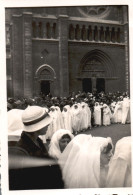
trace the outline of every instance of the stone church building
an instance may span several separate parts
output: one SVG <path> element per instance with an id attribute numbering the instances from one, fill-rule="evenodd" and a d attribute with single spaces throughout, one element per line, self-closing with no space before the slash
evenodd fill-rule
<path id="1" fill-rule="evenodd" d="M 5 12 L 6 16 L 6 33 L 7 73 L 7 97 L 33 97 L 41 93 L 48 95 L 50 93 L 54 96 L 68 96 L 70 92 L 77 91 L 91 92 L 95 91 L 99 92 L 103 91 L 108 92 L 125 91 L 129 91 L 129 39 L 128 6 L 124 5 L 115 5 L 111 6 L 98 6 L 48 7 L 24 8 L 6 8 Z"/>

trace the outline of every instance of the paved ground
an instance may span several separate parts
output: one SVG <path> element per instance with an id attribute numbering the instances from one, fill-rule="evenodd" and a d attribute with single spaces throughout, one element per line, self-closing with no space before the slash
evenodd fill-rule
<path id="1" fill-rule="evenodd" d="M 103 137 L 111 137 L 114 145 L 115 145 L 117 141 L 123 137 L 130 136 L 131 134 L 131 125 L 129 124 L 121 125 L 123 124 L 111 124 L 111 125 L 106 127 L 104 126 L 98 127 L 94 127 L 90 130 L 88 130 L 85 132 L 83 133 L 88 134 L 90 134 L 94 136 Z"/>

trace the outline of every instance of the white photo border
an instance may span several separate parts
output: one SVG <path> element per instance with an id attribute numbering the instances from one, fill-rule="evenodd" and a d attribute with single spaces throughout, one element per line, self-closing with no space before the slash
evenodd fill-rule
<path id="1" fill-rule="evenodd" d="M 133 50 L 133 4 L 132 0 L 116 0 L 102 0 L 81 0 L 83 1 L 76 0 L 72 0 L 68 2 L 68 0 L 61 0 L 63 1 L 55 0 L 37 0 L 39 1 L 31 0 L 30 1 L 24 0 L 1 0 L 0 5 L 0 14 L 1 12 L 0 21 L 0 43 L 1 59 L 0 82 L 1 87 L 0 100 L 0 120 L 1 128 L 0 132 L 1 144 L 1 150 L 2 160 L 1 164 L 2 174 L 2 185 L 1 183 L 2 189 L 2 195 L 12 195 L 10 194 L 17 195 L 24 195 L 30 194 L 35 195 L 33 194 L 39 195 L 43 194 L 44 195 L 61 194 L 66 195 L 64 194 L 81 195 L 90 195 L 97 194 L 102 195 L 106 194 L 107 195 L 113 194 L 124 195 L 133 194 L 133 188 L 99 188 L 79 189 L 75 189 L 53 190 L 37 190 L 15 191 L 9 191 L 8 188 L 8 156 L 7 135 L 7 116 L 6 109 L 7 105 L 6 100 L 6 62 L 5 29 L 5 8 L 20 7 L 47 7 L 52 6 L 50 7 L 59 6 L 77 6 L 104 5 L 128 5 L 129 9 L 129 54 L 130 76 L 130 83 L 131 105 L 131 113 L 133 110 L 133 105 L 132 96 L 133 92 L 132 88 L 133 78 L 132 79 L 133 71 L 132 65 L 133 63 L 133 54 L 132 56 Z M 131 124 L 131 135 L 132 133 L 132 128 L 133 130 L 132 123 Z M 131 114 L 131 122 L 132 120 L 132 112 Z M 132 164 L 133 162 L 133 154 L 132 156 Z M 132 139 L 132 144 L 133 142 L 133 137 Z M 132 185 L 133 187 L 133 183 L 132 181 Z M 133 146 L 132 149 L 133 151 Z"/>

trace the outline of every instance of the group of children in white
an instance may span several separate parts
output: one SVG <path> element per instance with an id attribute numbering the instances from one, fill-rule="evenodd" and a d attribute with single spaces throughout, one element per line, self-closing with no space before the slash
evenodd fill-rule
<path id="1" fill-rule="evenodd" d="M 70 130 L 71 133 L 76 134 L 83 131 L 87 130 L 88 128 L 91 129 L 91 119 L 93 116 L 94 120 L 94 125 L 96 126 L 100 126 L 102 125 L 107 126 L 111 124 L 112 123 L 122 123 L 120 124 L 130 123 L 130 101 L 129 97 L 125 97 L 122 101 L 114 102 L 109 106 L 106 104 L 95 102 L 94 111 L 92 112 L 87 103 L 84 102 L 78 103 L 75 102 L 72 106 L 68 105 L 64 106 L 62 112 L 58 106 L 53 106 L 50 108 L 50 112 L 53 118 L 52 122 L 49 126 L 46 135 L 46 139 L 51 139 L 52 135 L 59 129 L 66 129 Z"/>

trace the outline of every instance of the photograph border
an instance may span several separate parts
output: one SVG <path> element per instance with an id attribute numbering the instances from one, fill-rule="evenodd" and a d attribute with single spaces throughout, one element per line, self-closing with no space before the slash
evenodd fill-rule
<path id="1" fill-rule="evenodd" d="M 35 0 L 31 0 L 30 3 L 25 0 L 1 0 L 1 5 L 0 10 L 1 16 L 0 21 L 0 25 L 2 30 L 0 30 L 0 38 L 1 46 L 0 44 L 1 57 L 2 67 L 0 73 L 1 92 L 0 99 L 0 117 L 1 129 L 2 129 L 0 133 L 1 143 L 1 154 L 2 158 L 1 163 L 1 172 L 2 176 L 1 183 L 2 191 L 2 195 L 6 195 L 11 194 L 15 195 L 20 194 L 45 194 L 71 194 L 82 195 L 97 194 L 102 195 L 107 194 L 105 195 L 112 194 L 133 194 L 133 187 L 129 188 L 100 188 L 78 189 L 74 189 L 52 190 L 37 190 L 15 191 L 9 191 L 8 188 L 8 157 L 7 134 L 7 119 L 6 106 L 7 108 L 6 95 L 7 91 L 6 84 L 6 46 L 5 41 L 6 43 L 5 36 L 5 8 L 18 7 L 47 7 L 70 6 L 80 6 L 103 5 L 128 5 L 129 9 L 129 56 L 130 78 L 130 85 L 131 107 L 131 120 L 132 122 L 132 118 L 133 104 L 132 97 L 133 91 L 131 86 L 133 82 L 132 83 L 133 79 L 132 77 L 133 73 L 132 63 L 133 65 L 133 59 L 132 55 L 133 45 L 133 4 L 132 0 L 117 0 L 117 3 L 115 3 L 115 0 L 108 0 L 110 1 L 104 0 L 99 0 L 101 1 L 96 0 L 93 2 L 90 0 L 87 1 L 85 0 L 80 1 L 72 0 L 69 2 L 66 0 L 61 1 L 53 0 L 48 1 L 44 0 L 39 0 L 36 2 Z M 131 122 L 131 131 L 132 143 L 133 143 L 132 131 L 133 127 Z M 132 156 L 132 166 L 133 164 L 133 154 Z M 133 144 L 132 146 L 132 151 L 133 149 Z M 132 187 L 133 185 L 133 180 L 132 182 Z"/>

